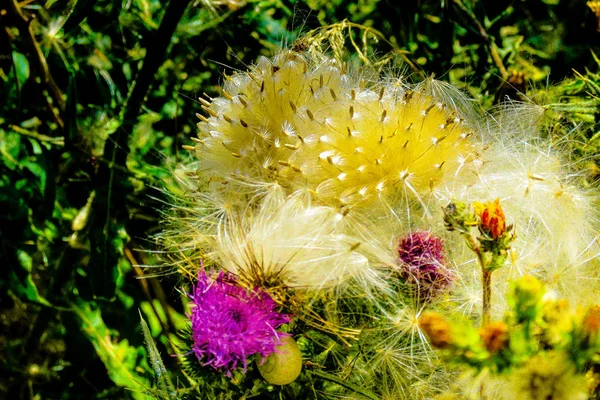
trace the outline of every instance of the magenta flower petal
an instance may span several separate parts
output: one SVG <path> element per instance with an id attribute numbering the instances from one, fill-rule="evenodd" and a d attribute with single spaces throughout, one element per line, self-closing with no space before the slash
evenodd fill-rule
<path id="1" fill-rule="evenodd" d="M 280 338 L 288 335 L 275 330 L 289 321 L 291 316 L 277 312 L 277 305 L 269 294 L 259 289 L 250 292 L 237 285 L 235 277 L 228 273 L 220 272 L 214 279 L 208 276 L 204 270 L 198 273 L 198 281 L 189 297 L 192 301 L 190 318 L 192 323 L 192 350 L 202 364 L 211 366 L 217 370 L 224 370 L 227 376 L 242 363 L 245 372 L 249 357 L 258 353 L 263 359 L 276 351 L 276 346 L 280 344 Z"/>
<path id="2" fill-rule="evenodd" d="M 417 286 L 419 299 L 424 300 L 430 300 L 448 289 L 451 285 L 454 279 L 454 274 L 447 266 L 448 264 L 444 248 L 442 239 L 427 231 L 416 231 L 400 238 L 398 242 L 397 249 L 398 255 L 401 262 L 401 275 L 409 285 Z"/>

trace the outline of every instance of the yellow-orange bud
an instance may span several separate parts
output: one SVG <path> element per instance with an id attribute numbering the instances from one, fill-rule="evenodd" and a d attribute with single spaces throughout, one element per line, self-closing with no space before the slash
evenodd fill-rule
<path id="1" fill-rule="evenodd" d="M 590 307 L 586 313 L 582 322 L 582 327 L 585 334 L 590 337 L 598 335 L 600 331 L 600 305 L 595 305 Z"/>
<path id="2" fill-rule="evenodd" d="M 506 220 L 504 212 L 500 203 L 500 199 L 496 198 L 493 202 L 481 203 L 476 202 L 472 204 L 480 220 L 480 226 L 483 233 L 496 240 L 503 236 L 506 231 Z"/>
<path id="3" fill-rule="evenodd" d="M 509 339 L 508 333 L 508 329 L 507 325 L 503 322 L 492 322 L 481 329 L 480 333 L 484 346 L 490 353 L 494 354 L 503 349 L 507 346 Z"/>
<path id="4" fill-rule="evenodd" d="M 450 323 L 440 314 L 435 312 L 424 312 L 419 319 L 419 325 L 428 337 L 431 344 L 435 347 L 442 349 L 449 347 L 453 342 L 453 340 Z"/>

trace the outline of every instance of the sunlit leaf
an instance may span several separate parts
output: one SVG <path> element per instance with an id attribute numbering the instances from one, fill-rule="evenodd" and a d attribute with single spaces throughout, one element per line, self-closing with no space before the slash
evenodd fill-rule
<path id="1" fill-rule="evenodd" d="M 46 306 L 52 306 L 45 298 L 40 295 L 31 275 L 32 267 L 32 261 L 31 256 L 24 251 L 20 250 L 17 250 L 17 256 L 20 269 L 9 272 L 9 287 L 14 294 L 22 300 Z"/>
<path id="2" fill-rule="evenodd" d="M 140 376 L 136 371 L 141 355 L 140 349 L 129 345 L 127 340 L 116 341 L 111 332 L 105 324 L 99 309 L 95 309 L 86 303 L 82 303 L 73 306 L 73 311 L 80 321 L 82 331 L 94 347 L 98 356 L 102 361 L 106 367 L 109 377 L 116 385 L 130 389 L 133 397 L 136 399 L 148 399 L 152 398 L 144 394 L 145 388 L 148 388 L 149 381 L 146 377 Z"/>
<path id="3" fill-rule="evenodd" d="M 13 52 L 12 56 L 15 69 L 16 76 L 19 88 L 22 88 L 24 84 L 27 80 L 29 78 L 30 74 L 29 62 L 26 56 L 18 52 Z"/>

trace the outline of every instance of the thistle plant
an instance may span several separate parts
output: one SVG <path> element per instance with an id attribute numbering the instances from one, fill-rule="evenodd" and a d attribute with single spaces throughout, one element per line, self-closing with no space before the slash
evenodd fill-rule
<path id="1" fill-rule="evenodd" d="M 318 399 L 426 400 L 456 388 L 453 398 L 492 400 L 600 399 L 599 316 L 600 281 L 599 134 L 600 59 L 584 50 L 594 43 L 598 7 L 565 1 L 503 2 L 489 6 L 480 1 L 404 2 L 401 8 L 376 0 L 355 2 L 210 0 L 61 1 L 9 0 L 0 7 L 0 70 L 4 103 L 0 121 L 1 185 L 0 245 L 5 273 L 1 279 L 0 398 L 93 398 L 98 397 L 298 400 Z M 347 14 L 357 18 L 310 31 L 288 48 L 276 49 L 274 44 L 292 42 L 296 16 L 307 15 L 306 26 Z M 156 231 L 156 207 L 164 207 L 165 226 L 160 249 L 138 239 Z M 139 305 L 148 360 L 128 323 Z M 197 132 L 184 121 L 196 111 L 200 114 Z M 180 94 L 206 92 L 198 103 Z M 444 230 L 443 208 L 450 226 L 462 235 Z M 463 88 L 427 77 L 431 72 Z M 164 279 L 131 279 L 165 273 Z M 151 269 L 163 256 L 168 266 Z M 170 374 L 177 363 L 183 371 Z"/>
<path id="2" fill-rule="evenodd" d="M 545 121 L 544 108 L 531 104 L 519 104 L 511 103 L 497 110 L 493 121 L 489 123 L 486 148 L 477 162 L 473 163 L 472 175 L 464 174 L 453 181 L 448 182 L 444 190 L 436 190 L 436 196 L 445 205 L 455 201 L 469 204 L 486 199 L 500 198 L 503 211 L 518 229 L 518 235 L 511 243 L 511 248 L 503 273 L 494 276 L 494 288 L 499 292 L 506 290 L 508 280 L 527 274 L 531 274 L 543 279 L 546 284 L 563 297 L 574 303 L 590 305 L 597 294 L 597 286 L 591 277 L 597 275 L 599 248 L 595 245 L 598 232 L 597 191 L 594 187 L 586 187 L 581 184 L 584 178 L 583 165 L 573 162 L 572 157 L 568 152 L 568 136 L 561 140 L 542 135 Z M 454 262 L 466 267 L 458 273 L 465 279 L 472 267 L 467 265 L 473 254 L 470 250 L 461 255 L 455 253 Z M 460 287 L 464 301 L 472 298 L 472 284 Z M 501 315 L 506 307 L 505 301 L 495 301 L 493 311 Z M 465 308 L 480 305 L 480 301 L 465 304 Z"/>
<path id="3" fill-rule="evenodd" d="M 227 77 L 221 96 L 201 100 L 203 109 L 193 150 L 195 158 L 182 176 L 188 198 L 181 201 L 168 243 L 186 255 L 178 265 L 187 276 L 199 274 L 193 260 L 204 259 L 246 297 L 243 304 L 256 304 L 258 298 L 268 298 L 268 316 L 284 311 L 295 316 L 286 329 L 290 335 L 277 333 L 266 350 L 253 349 L 259 371 L 248 365 L 248 379 L 261 385 L 290 385 L 289 392 L 312 388 L 340 396 L 399 399 L 430 398 L 451 385 L 455 365 L 440 365 L 431 347 L 440 348 L 454 360 L 479 370 L 509 371 L 527 367 L 511 346 L 522 345 L 524 354 L 537 355 L 538 340 L 556 344 L 556 352 L 563 352 L 565 330 L 545 329 L 540 337 L 539 300 L 522 282 L 512 297 L 495 299 L 498 309 L 507 306 L 516 313 L 502 321 L 491 322 L 492 292 L 502 294 L 508 277 L 531 272 L 549 282 L 561 296 L 567 292 L 563 279 L 554 278 L 558 271 L 571 270 L 573 282 L 596 269 L 593 256 L 594 219 L 585 220 L 585 211 L 594 216 L 591 195 L 570 180 L 557 150 L 541 140 L 528 142 L 522 137 L 539 135 L 513 107 L 490 119 L 473 112 L 460 92 L 432 79 L 412 85 L 405 78 L 378 75 L 373 69 L 295 47 Z M 207 358 L 207 348 L 201 347 L 199 361 L 209 368 L 222 359 L 216 370 L 226 374 L 238 365 L 246 366 L 248 351 L 229 346 L 216 359 Z M 470 304 L 482 304 L 481 330 L 472 329 L 470 307 L 461 297 L 467 292 Z M 571 221 L 562 221 L 557 211 L 547 209 L 547 203 L 572 216 Z M 465 321 L 455 323 L 440 314 L 465 314 Z M 568 367 L 563 374 L 580 379 L 580 367 Z M 505 211 L 520 228 L 519 239 L 505 216 Z M 538 109 L 522 106 L 523 115 L 531 119 Z M 493 271 L 502 268 L 507 272 L 492 282 Z M 458 231 L 463 239 L 444 233 L 443 221 L 449 231 Z M 207 287 L 224 285 L 223 277 L 217 279 Z M 481 273 L 472 268 L 473 253 Z M 498 198 L 492 202 L 478 203 L 485 198 Z M 548 353 L 540 358 L 560 359 Z M 516 340 L 515 332 L 528 337 Z M 224 303 L 238 301 L 225 296 Z"/>

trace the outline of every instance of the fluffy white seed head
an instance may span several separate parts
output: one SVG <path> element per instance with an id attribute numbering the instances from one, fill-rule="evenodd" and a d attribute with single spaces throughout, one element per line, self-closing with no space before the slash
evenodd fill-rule
<path id="1" fill-rule="evenodd" d="M 224 88 L 224 95 L 202 105 L 208 115 L 199 124 L 199 142 L 196 147 L 201 170 L 209 176 L 241 176 L 261 182 L 276 182 L 289 189 L 307 188 L 314 191 L 318 200 L 331 205 L 358 205 L 371 204 L 373 199 L 384 197 L 396 198 L 401 191 L 419 197 L 456 172 L 474 151 L 472 141 L 474 123 L 465 122 L 463 97 L 439 84 L 419 85 L 413 89 L 392 84 L 368 83 L 357 74 L 350 76 L 333 58 L 316 62 L 292 51 L 283 51 L 272 59 L 261 58 L 250 71 L 238 73 L 228 79 Z"/>
<path id="2" fill-rule="evenodd" d="M 213 261 L 225 269 L 252 283 L 263 286 L 281 285 L 295 289 L 319 289 L 332 287 L 354 277 L 367 276 L 371 267 L 367 257 L 362 251 L 360 242 L 356 238 L 346 234 L 342 215 L 334 208 L 323 206 L 311 206 L 305 192 L 296 192 L 288 196 L 281 189 L 271 191 L 264 199 L 258 210 L 232 218 L 219 226 L 214 249 L 209 255 Z"/>

